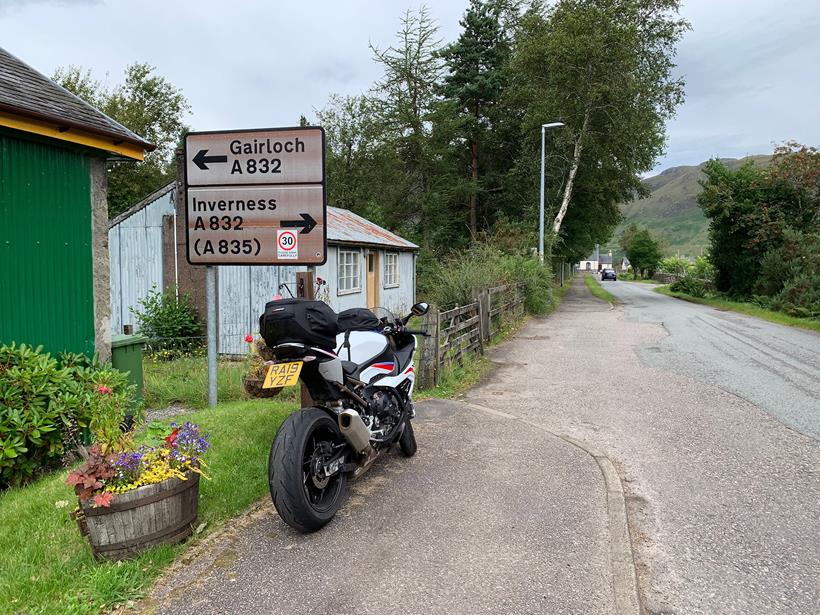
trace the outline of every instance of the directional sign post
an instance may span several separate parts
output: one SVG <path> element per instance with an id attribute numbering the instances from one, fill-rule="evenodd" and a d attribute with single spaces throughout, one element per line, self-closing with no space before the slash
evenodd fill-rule
<path id="1" fill-rule="evenodd" d="M 326 238 L 325 136 L 321 127 L 302 127 L 253 130 L 189 133 L 184 141 L 187 260 L 194 265 L 207 265 L 208 398 L 210 407 L 217 404 L 216 369 L 216 277 L 213 265 L 322 265 L 327 259 Z"/>
<path id="2" fill-rule="evenodd" d="M 185 169 L 187 249 L 188 262 L 197 265 L 322 265 L 326 260 L 326 198 L 324 161 L 325 143 L 324 130 L 319 127 L 292 128 L 189 133 L 185 141 Z M 283 234 L 281 229 L 291 229 Z"/>

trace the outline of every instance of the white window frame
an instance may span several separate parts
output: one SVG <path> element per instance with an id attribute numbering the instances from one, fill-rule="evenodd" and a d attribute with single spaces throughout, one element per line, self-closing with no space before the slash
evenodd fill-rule
<path id="1" fill-rule="evenodd" d="M 385 289 L 390 288 L 397 288 L 400 284 L 399 266 L 400 256 L 398 252 L 384 252 L 384 282 L 383 286 Z M 393 258 L 395 258 L 392 282 L 389 274 L 389 262 Z"/>
<path id="2" fill-rule="evenodd" d="M 361 248 L 347 248 L 339 247 L 337 253 L 337 295 L 343 295 L 354 294 L 362 291 L 361 270 Z M 347 286 L 348 280 L 356 286 Z"/>

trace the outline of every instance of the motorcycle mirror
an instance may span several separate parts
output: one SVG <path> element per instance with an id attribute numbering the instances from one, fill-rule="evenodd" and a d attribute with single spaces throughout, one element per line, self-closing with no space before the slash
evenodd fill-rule
<path id="1" fill-rule="evenodd" d="M 417 316 L 421 316 L 427 313 L 429 309 L 429 304 L 424 302 L 420 302 L 412 306 L 411 311 L 413 315 Z"/>

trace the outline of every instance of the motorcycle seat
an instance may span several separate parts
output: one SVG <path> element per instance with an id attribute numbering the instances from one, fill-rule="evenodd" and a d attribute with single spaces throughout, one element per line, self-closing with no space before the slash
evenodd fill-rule
<path id="1" fill-rule="evenodd" d="M 358 369 L 358 364 L 354 362 L 350 361 L 346 361 L 342 360 L 342 366 L 343 372 L 348 375 L 353 375 Z"/>

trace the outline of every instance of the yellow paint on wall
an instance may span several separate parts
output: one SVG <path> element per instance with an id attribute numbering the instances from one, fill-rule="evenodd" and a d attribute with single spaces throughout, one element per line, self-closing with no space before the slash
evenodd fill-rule
<path id="1" fill-rule="evenodd" d="M 6 127 L 63 141 L 77 144 L 118 154 L 139 161 L 144 160 L 144 149 L 138 145 L 123 141 L 117 144 L 113 138 L 100 136 L 90 132 L 72 128 L 61 132 L 56 124 L 49 123 L 44 121 L 27 118 L 0 111 L 0 126 Z"/>

